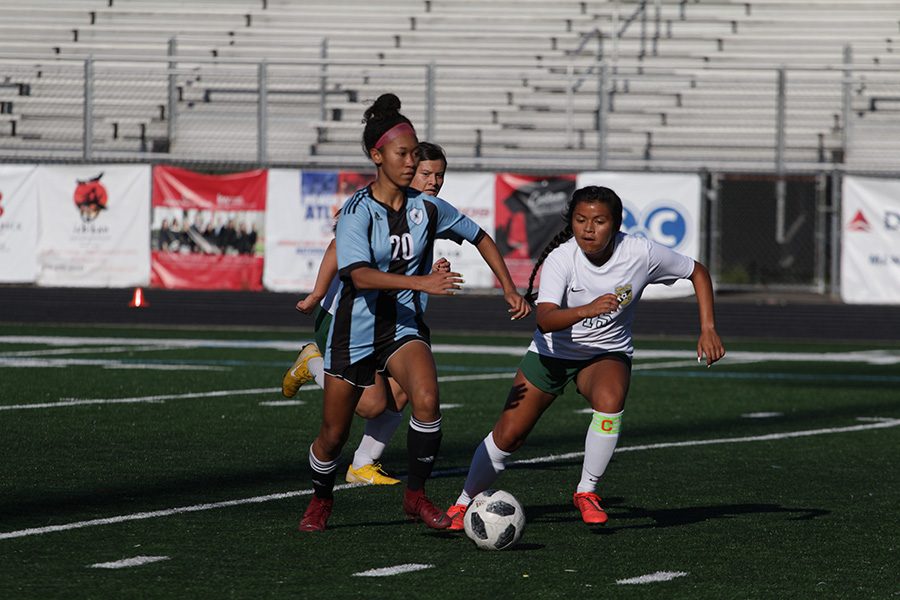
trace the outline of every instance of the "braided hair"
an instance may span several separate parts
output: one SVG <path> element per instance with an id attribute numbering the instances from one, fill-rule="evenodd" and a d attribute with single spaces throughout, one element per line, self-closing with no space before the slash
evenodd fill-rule
<path id="1" fill-rule="evenodd" d="M 371 150 L 383 135 L 398 124 L 405 123 L 412 127 L 411 121 L 399 112 L 401 105 L 400 99 L 394 93 L 385 93 L 378 97 L 374 103 L 365 112 L 362 120 L 365 125 L 362 140 L 362 145 L 365 155 L 369 158 Z"/>
<path id="2" fill-rule="evenodd" d="M 547 245 L 538 258 L 530 275 L 525 298 L 533 307 L 536 303 L 537 293 L 533 291 L 534 283 L 537 273 L 549 254 L 555 249 L 573 236 L 572 223 L 575 208 L 578 204 L 598 202 L 604 204 L 609 208 L 613 219 L 614 231 L 619 232 L 623 219 L 623 207 L 622 202 L 618 195 L 611 189 L 599 186 L 586 186 L 575 191 L 566 208 L 566 212 L 562 217 L 565 225 Z"/>

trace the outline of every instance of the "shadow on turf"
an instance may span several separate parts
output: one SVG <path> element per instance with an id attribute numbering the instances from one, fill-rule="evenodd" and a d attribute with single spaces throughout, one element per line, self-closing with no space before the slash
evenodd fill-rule
<path id="1" fill-rule="evenodd" d="M 640 529 L 684 526 L 716 519 L 739 517 L 743 515 L 768 513 L 773 514 L 782 513 L 793 515 L 788 520 L 809 520 L 830 514 L 828 510 L 812 508 L 791 508 L 773 504 L 763 504 L 755 503 L 659 509 L 653 509 L 625 506 L 622 498 L 606 498 L 604 504 L 610 516 L 608 524 L 595 530 L 596 534 L 607 535 L 623 529 Z M 580 514 L 569 504 L 553 504 L 549 505 L 529 506 L 526 510 L 528 521 L 555 522 L 580 522 Z"/>

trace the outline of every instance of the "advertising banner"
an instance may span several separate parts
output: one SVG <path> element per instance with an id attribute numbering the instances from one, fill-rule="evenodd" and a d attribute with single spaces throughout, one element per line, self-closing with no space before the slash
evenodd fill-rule
<path id="1" fill-rule="evenodd" d="M 844 302 L 860 304 L 900 304 L 900 180 L 845 176 L 843 180 L 842 194 L 841 297 Z"/>
<path id="2" fill-rule="evenodd" d="M 149 232 L 150 166 L 86 165 L 82 166 L 38 166 L 37 181 L 39 215 L 38 260 L 38 284 L 46 286 L 101 287 L 123 287 L 147 285 L 149 278 Z"/>
<path id="3" fill-rule="evenodd" d="M 447 201 L 478 224 L 487 233 L 493 237 L 495 233 L 494 216 L 495 175 L 480 173 L 464 173 L 450 172 L 439 194 L 440 198 Z M 434 258 L 446 257 L 451 263 L 451 269 L 462 274 L 465 281 L 464 290 L 475 291 L 497 287 L 496 279 L 476 248 L 467 242 L 460 244 L 447 240 L 436 240 L 434 248 Z"/>
<path id="4" fill-rule="evenodd" d="M 152 261 L 151 284 L 156 287 L 188 289 L 262 290 L 264 231 L 264 216 L 266 205 L 267 171 L 259 170 L 223 175 L 208 175 L 166 166 L 157 166 L 153 168 L 152 219 Z"/>
<path id="5" fill-rule="evenodd" d="M 13 166 L 0 166 L 0 283 L 32 283 L 36 280 L 38 268 L 37 257 L 38 219 L 37 167 L 29 165 L 17 165 Z"/>
<path id="6" fill-rule="evenodd" d="M 516 285 L 524 294 L 535 262 L 545 247 L 564 226 L 563 218 L 567 204 L 575 189 L 575 175 L 569 175 L 546 177 L 500 173 L 496 175 L 495 190 L 495 240 Z M 535 291 L 540 278 L 535 278 Z"/>
<path id="7" fill-rule="evenodd" d="M 699 260 L 701 215 L 700 199 L 701 195 L 701 180 L 697 174 L 675 174 L 588 172 L 578 174 L 577 183 L 578 188 L 590 185 L 602 186 L 612 189 L 623 201 L 623 219 L 622 232 L 643 236 L 682 254 Z M 644 290 L 643 298 L 656 299 L 693 295 L 693 286 L 689 280 L 680 280 L 671 285 L 650 285 Z"/>
<path id="8" fill-rule="evenodd" d="M 263 279 L 266 288 L 273 291 L 307 292 L 312 290 L 324 251 L 333 238 L 334 217 L 345 201 L 357 190 L 369 184 L 374 178 L 374 172 L 270 170 L 269 175 L 268 206 L 266 213 L 266 260 Z"/>

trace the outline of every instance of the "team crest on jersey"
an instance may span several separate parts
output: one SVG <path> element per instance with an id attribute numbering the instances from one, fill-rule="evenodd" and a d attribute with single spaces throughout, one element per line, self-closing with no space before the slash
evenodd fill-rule
<path id="1" fill-rule="evenodd" d="M 424 211 L 419 208 L 411 208 L 408 213 L 410 219 L 414 224 L 419 225 L 423 222 L 424 218 Z"/>
<path id="2" fill-rule="evenodd" d="M 630 304 L 633 298 L 632 284 L 627 284 L 625 285 L 616 287 L 615 290 L 616 297 L 619 302 L 619 309 L 623 308 Z"/>

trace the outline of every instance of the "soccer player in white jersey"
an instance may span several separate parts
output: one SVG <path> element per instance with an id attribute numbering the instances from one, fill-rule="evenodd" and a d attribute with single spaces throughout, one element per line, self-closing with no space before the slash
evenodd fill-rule
<path id="1" fill-rule="evenodd" d="M 603 524 L 608 520 L 596 491 L 598 479 L 603 475 L 617 444 L 630 377 L 633 351 L 632 326 L 635 308 L 646 285 L 688 279 L 693 283 L 699 309 L 700 334 L 696 349 L 698 358 L 710 366 L 726 354 L 715 326 L 713 288 L 707 269 L 701 264 L 645 238 L 620 233 L 623 211 L 621 199 L 609 188 L 590 186 L 576 190 L 567 208 L 565 228 L 547 246 L 534 267 L 526 296 L 530 298 L 536 273 L 543 266 L 536 302 L 536 332 L 515 376 L 508 398 L 497 422 L 474 453 L 462 493 L 446 515 L 453 520 L 450 530 L 463 530 L 463 518 L 471 498 L 490 487 L 504 469 L 509 455 L 520 447 L 545 410 L 571 381 L 594 410 L 587 431 L 581 476 L 572 499 L 586 524 Z"/>
<path id="2" fill-rule="evenodd" d="M 356 408 L 356 414 L 366 420 L 364 432 L 345 477 L 346 482 L 376 485 L 398 485 L 401 481 L 387 474 L 379 461 L 386 447 L 402 420 L 402 412 L 409 399 L 393 378 L 378 375 L 374 386 L 364 389 Z M 293 397 L 304 384 L 314 380 L 323 390 L 325 385 L 324 360 L 320 352 L 325 344 L 335 308 L 335 294 L 338 286 L 336 249 L 333 239 L 326 250 L 319 268 L 313 290 L 295 305 L 298 311 L 315 316 L 315 342 L 307 344 L 302 348 L 293 364 L 283 376 L 282 392 L 285 397 Z M 443 149 L 432 143 L 420 142 L 415 151 L 417 162 L 416 172 L 410 186 L 431 196 L 437 196 L 443 184 L 447 163 Z M 450 271 L 450 263 L 443 257 L 433 264 L 433 271 Z"/>
<path id="3" fill-rule="evenodd" d="M 463 280 L 458 272 L 432 272 L 433 243 L 436 238 L 463 239 L 474 244 L 500 283 L 512 319 L 529 315 L 530 307 L 516 289 L 493 239 L 474 222 L 445 201 L 410 188 L 416 166 L 414 151 L 419 142 L 410 121 L 399 112 L 400 100 L 393 94 L 382 94 L 364 114 L 363 148 L 378 170 L 374 183 L 354 193 L 342 207 L 335 235 L 339 277 L 338 301 L 327 339 L 324 358 L 326 374 L 321 428 L 308 453 L 314 494 L 299 524 L 300 532 L 324 532 L 333 507 L 333 489 L 341 450 L 347 438 L 354 410 L 364 389 L 375 384 L 376 373 L 389 373 L 408 394 L 412 409 L 407 432 L 408 468 L 402 510 L 409 517 L 435 529 L 446 529 L 452 522 L 425 494 L 425 484 L 433 469 L 441 443 L 441 418 L 436 369 L 429 341 L 429 329 L 422 319 L 429 295 L 450 295 L 459 290 Z"/>

